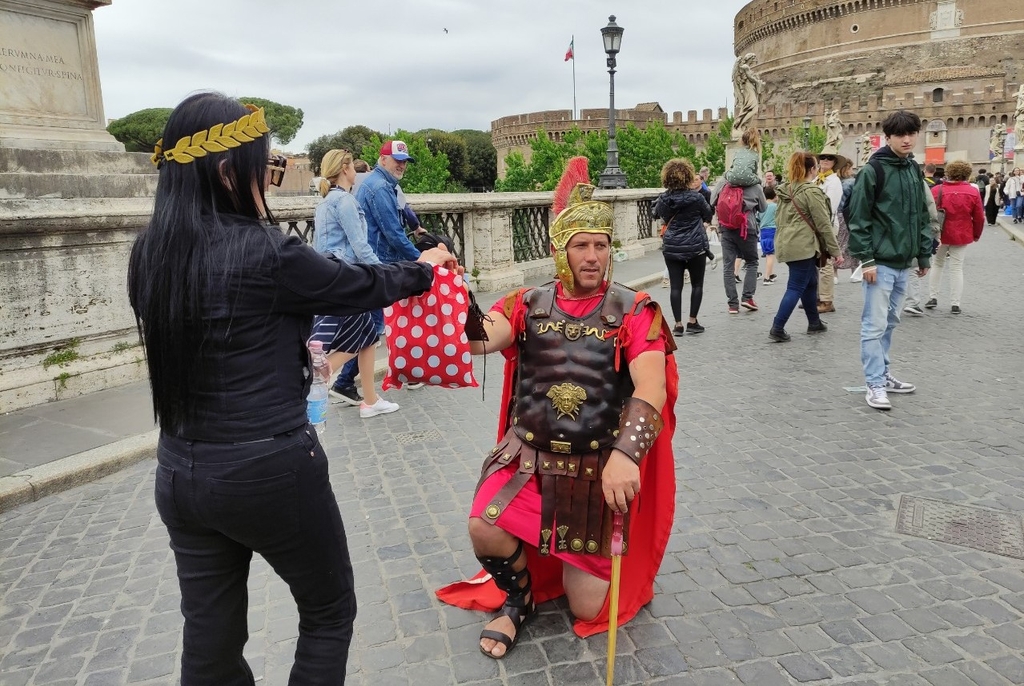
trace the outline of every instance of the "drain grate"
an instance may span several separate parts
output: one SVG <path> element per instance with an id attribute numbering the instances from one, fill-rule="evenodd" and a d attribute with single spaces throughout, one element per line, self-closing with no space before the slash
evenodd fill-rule
<path id="1" fill-rule="evenodd" d="M 932 499 L 903 495 L 900 500 L 897 516 L 896 532 L 974 549 L 1024 560 L 1024 528 L 1020 516 L 1008 512 Z"/>
<path id="2" fill-rule="evenodd" d="M 435 430 L 426 430 L 424 431 L 419 431 L 400 433 L 394 435 L 395 440 L 400 444 L 407 445 L 416 444 L 428 441 L 442 440 L 442 438 L 439 432 Z"/>

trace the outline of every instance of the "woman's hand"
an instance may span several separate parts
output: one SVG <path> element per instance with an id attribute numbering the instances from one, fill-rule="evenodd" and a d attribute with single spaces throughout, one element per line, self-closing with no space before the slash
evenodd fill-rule
<path id="1" fill-rule="evenodd" d="M 465 268 L 457 263 L 457 259 L 454 255 L 447 251 L 447 247 L 442 244 L 436 247 L 426 250 L 419 257 L 418 262 L 425 262 L 447 268 L 461 275 L 465 273 Z"/>

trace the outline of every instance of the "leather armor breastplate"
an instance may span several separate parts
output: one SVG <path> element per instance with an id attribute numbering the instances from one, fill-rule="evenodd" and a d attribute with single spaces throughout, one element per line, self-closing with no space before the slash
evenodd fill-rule
<path id="1" fill-rule="evenodd" d="M 512 420 L 514 431 L 525 442 L 543 451 L 578 454 L 606 448 L 614 442 L 613 432 L 618 428 L 623 400 L 633 394 L 633 385 L 624 359 L 616 373 L 616 338 L 624 313 L 634 304 L 635 292 L 612 283 L 598 307 L 583 318 L 572 317 L 555 307 L 555 286 L 536 288 L 525 295 L 526 324 L 521 341 L 515 404 Z"/>

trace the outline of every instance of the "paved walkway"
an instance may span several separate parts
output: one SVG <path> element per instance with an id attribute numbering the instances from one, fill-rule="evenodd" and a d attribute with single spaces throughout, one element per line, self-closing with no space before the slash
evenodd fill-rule
<path id="1" fill-rule="evenodd" d="M 919 386 L 915 395 L 894 397 L 890 414 L 869 409 L 860 394 L 843 389 L 862 385 L 857 340 L 860 289 L 842 276 L 825 336 L 802 336 L 799 310 L 790 323 L 792 343 L 770 344 L 766 332 L 784 285 L 758 286 L 760 312 L 726 315 L 719 272 L 709 272 L 701 320 L 708 332 L 678 340 L 681 384 L 675 445 L 678 483 L 676 523 L 652 602 L 620 632 L 616 684 L 790 684 L 824 680 L 838 684 L 1024 684 L 1024 573 L 1020 559 L 896 532 L 916 525 L 934 537 L 957 533 L 961 543 L 1002 544 L 1002 552 L 1024 555 L 1024 426 L 1021 418 L 1024 324 L 1015 304 L 1024 284 L 1024 251 L 991 228 L 968 255 L 963 315 L 951 315 L 946 295 L 925 317 L 906 318 L 895 335 L 893 370 Z M 351 684 L 603 684 L 606 637 L 578 640 L 570 633 L 565 603 L 547 604 L 508 659 L 486 660 L 475 647 L 484 616 L 444 606 L 433 597 L 433 588 L 476 571 L 464 523 L 482 456 L 493 441 L 501 363 L 494 357 L 487 362 L 485 398 L 479 389 L 392 392 L 402 411 L 363 422 L 352 408 L 335 405 L 324 441 L 353 556 L 360 607 L 349 670 Z M 181 622 L 172 555 L 152 500 L 153 460 L 146 459 L 90 483 L 0 513 L 0 685 L 176 684 Z M 50 439 L 61 423 L 83 432 L 86 447 L 148 429 L 144 389 L 116 403 L 112 391 L 62 403 L 0 418 L 0 456 L 37 461 L 63 442 Z M 251 573 L 248 658 L 261 684 L 285 684 L 295 642 L 297 617 L 286 587 L 257 559 Z M 107 408 L 140 406 L 141 425 L 97 428 Z M 667 292 L 656 285 L 650 291 L 667 307 Z M 626 262 L 616 265 L 618 276 L 628 281 Z"/>

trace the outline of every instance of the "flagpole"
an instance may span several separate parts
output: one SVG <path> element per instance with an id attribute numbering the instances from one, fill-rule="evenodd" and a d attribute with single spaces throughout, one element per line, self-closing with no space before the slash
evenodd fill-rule
<path id="1" fill-rule="evenodd" d="M 571 45 L 573 49 L 572 65 L 573 83 L 573 120 L 576 120 L 577 105 L 576 100 L 576 87 L 575 64 L 574 39 L 574 34 L 571 40 Z"/>

